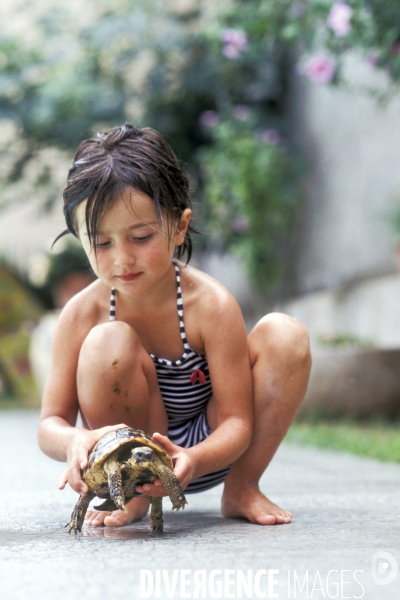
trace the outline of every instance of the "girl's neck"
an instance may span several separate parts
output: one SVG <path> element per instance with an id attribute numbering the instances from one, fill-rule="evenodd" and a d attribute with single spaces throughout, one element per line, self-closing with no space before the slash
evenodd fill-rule
<path id="1" fill-rule="evenodd" d="M 174 264 L 172 263 L 164 277 L 151 288 L 148 293 L 144 294 L 133 295 L 126 293 L 125 295 L 121 290 L 116 290 L 116 294 L 117 312 L 122 311 L 147 312 L 155 310 L 164 305 L 169 301 L 176 298 L 176 276 Z"/>

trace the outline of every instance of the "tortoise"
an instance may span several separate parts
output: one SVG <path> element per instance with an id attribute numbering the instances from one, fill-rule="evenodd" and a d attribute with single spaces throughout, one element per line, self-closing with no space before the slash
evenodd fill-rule
<path id="1" fill-rule="evenodd" d="M 73 510 L 70 520 L 65 526 L 76 533 L 81 530 L 88 507 L 92 499 L 96 496 L 106 501 L 93 508 L 102 511 L 124 510 L 126 502 L 140 494 L 136 492 L 136 487 L 148 483 L 152 483 L 159 478 L 167 491 L 174 509 L 178 510 L 184 507 L 187 502 L 182 488 L 178 480 L 172 471 L 173 465 L 171 458 L 161 445 L 143 431 L 125 427 L 117 429 L 106 434 L 100 439 L 89 454 L 88 465 L 83 474 L 83 478 L 89 489 L 87 496 L 80 496 Z M 148 497 L 151 503 L 150 524 L 154 533 L 163 532 L 162 497 Z"/>

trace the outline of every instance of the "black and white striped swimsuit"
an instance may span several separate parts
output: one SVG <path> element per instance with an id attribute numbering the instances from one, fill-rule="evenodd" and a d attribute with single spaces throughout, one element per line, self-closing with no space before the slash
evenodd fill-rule
<path id="1" fill-rule="evenodd" d="M 198 444 L 209 436 L 211 432 L 206 419 L 206 413 L 207 405 L 212 393 L 212 387 L 206 357 L 195 352 L 190 346 L 187 340 L 184 326 L 182 294 L 180 283 L 180 272 L 177 263 L 173 261 L 176 274 L 177 292 L 177 308 L 180 326 L 180 332 L 184 348 L 183 356 L 175 361 L 158 357 L 150 353 L 156 369 L 157 377 L 168 418 L 168 437 L 174 443 L 184 448 L 188 448 Z M 223 481 L 229 469 L 228 467 L 190 481 L 184 493 L 193 493 L 212 488 Z M 115 320 L 116 310 L 116 302 L 115 289 L 112 287 L 110 306 L 110 321 Z"/>

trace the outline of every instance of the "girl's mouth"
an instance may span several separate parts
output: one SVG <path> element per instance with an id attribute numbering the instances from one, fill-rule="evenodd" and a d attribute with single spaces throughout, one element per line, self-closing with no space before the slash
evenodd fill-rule
<path id="1" fill-rule="evenodd" d="M 128 273 L 130 274 L 125 274 L 119 275 L 116 277 L 122 281 L 127 282 L 132 281 L 138 278 L 141 273 Z"/>

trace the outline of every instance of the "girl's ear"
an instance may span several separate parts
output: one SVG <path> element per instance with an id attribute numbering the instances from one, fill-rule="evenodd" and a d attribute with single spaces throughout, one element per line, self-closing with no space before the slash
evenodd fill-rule
<path id="1" fill-rule="evenodd" d="M 192 215 L 192 210 L 188 208 L 183 211 L 179 221 L 175 232 L 174 241 L 175 245 L 178 246 L 182 245 L 184 243 L 187 232 Z"/>

